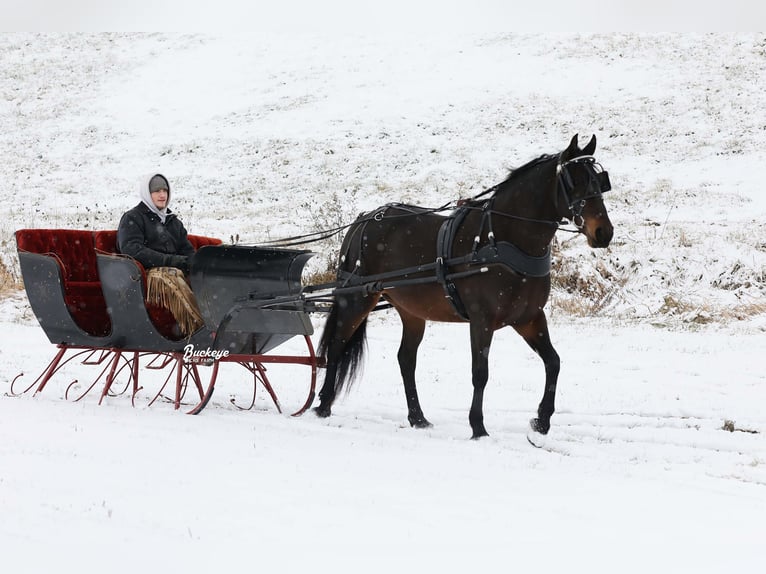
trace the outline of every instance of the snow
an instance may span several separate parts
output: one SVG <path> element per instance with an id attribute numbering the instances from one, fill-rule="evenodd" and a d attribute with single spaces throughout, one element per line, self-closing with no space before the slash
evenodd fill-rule
<path id="1" fill-rule="evenodd" d="M 147 407 L 160 382 L 147 374 L 134 408 L 128 396 L 108 397 L 100 407 L 95 390 L 78 403 L 63 397 L 84 388 L 95 373 L 74 364 L 37 396 L 9 397 L 10 381 L 21 371 L 30 384 L 54 353 L 21 293 L 5 293 L 0 301 L 0 553 L 5 570 L 82 572 L 178 569 L 195 572 L 242 567 L 343 572 L 517 567 L 580 572 L 721 572 L 758 566 L 766 533 L 766 376 L 762 370 L 766 343 L 766 250 L 764 178 L 766 39 L 763 34 L 518 34 L 455 29 L 454 24 L 425 35 L 415 30 L 335 34 L 319 29 L 215 36 L 163 34 L 0 35 L 0 199 L 0 260 L 18 274 L 12 231 L 24 227 L 114 228 L 121 213 L 136 203 L 134 180 L 154 168 L 166 173 L 174 190 L 172 205 L 192 232 L 252 243 L 347 223 L 359 212 L 393 200 L 435 205 L 479 193 L 531 158 L 563 148 L 574 133 L 600 140 L 596 156 L 610 173 L 614 189 L 605 197 L 616 235 L 609 250 L 590 251 L 583 238 L 560 234 L 556 247 L 556 276 L 581 279 L 592 290 L 568 291 L 564 280 L 556 285 L 549 308 L 551 335 L 562 360 L 556 414 L 544 449 L 530 447 L 525 433 L 543 392 L 543 365 L 513 331 L 500 331 L 493 344 L 484 410 L 490 438 L 469 441 L 470 357 L 466 326 L 429 324 L 418 362 L 419 393 L 431 430 L 409 429 L 396 357 L 401 326 L 393 313 L 372 317 L 364 374 L 328 419 L 280 414 L 261 391 L 251 412 L 232 406 L 249 402 L 247 376 L 226 368 L 211 405 L 198 417 L 184 416 L 163 400 Z M 309 380 L 305 367 L 273 366 L 268 371 L 287 412 L 301 404 Z M 314 269 L 333 259 L 333 243 L 318 246 Z M 301 348 L 295 339 L 278 351 Z"/>

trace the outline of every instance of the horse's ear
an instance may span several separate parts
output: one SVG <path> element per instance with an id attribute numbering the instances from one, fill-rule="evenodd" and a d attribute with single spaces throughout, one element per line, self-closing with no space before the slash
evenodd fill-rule
<path id="1" fill-rule="evenodd" d="M 578 155 L 578 134 L 575 134 L 571 140 L 567 148 L 562 155 L 562 160 L 565 161 Z"/>
<path id="2" fill-rule="evenodd" d="M 593 156 L 595 152 L 596 148 L 596 138 L 595 133 L 589 142 L 583 149 L 583 155 Z"/>

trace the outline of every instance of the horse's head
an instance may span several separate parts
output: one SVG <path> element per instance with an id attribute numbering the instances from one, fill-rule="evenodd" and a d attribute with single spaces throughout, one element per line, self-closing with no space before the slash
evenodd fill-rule
<path id="1" fill-rule="evenodd" d="M 556 202 L 560 217 L 570 220 L 587 238 L 589 246 L 595 248 L 607 247 L 613 236 L 613 228 L 601 195 L 611 188 L 607 173 L 595 159 L 596 139 L 595 134 L 583 149 L 578 148 L 578 136 L 575 134 L 567 148 L 560 154 L 557 167 L 557 179 Z"/>

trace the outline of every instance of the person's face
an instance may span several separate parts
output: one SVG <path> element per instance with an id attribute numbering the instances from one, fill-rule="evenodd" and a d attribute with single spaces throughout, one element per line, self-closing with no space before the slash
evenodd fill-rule
<path id="1" fill-rule="evenodd" d="M 167 204 L 168 198 L 168 191 L 164 189 L 160 189 L 151 193 L 151 198 L 155 206 L 160 210 L 165 208 Z"/>

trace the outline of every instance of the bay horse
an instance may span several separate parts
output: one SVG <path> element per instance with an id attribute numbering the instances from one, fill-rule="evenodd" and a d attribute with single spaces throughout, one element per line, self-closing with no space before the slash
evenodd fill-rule
<path id="1" fill-rule="evenodd" d="M 551 242 L 562 220 L 570 221 L 594 249 L 608 247 L 614 232 L 601 195 L 610 188 L 608 175 L 595 160 L 596 136 L 581 150 L 575 134 L 567 148 L 557 154 L 543 155 L 512 171 L 506 180 L 456 208 L 449 216 L 440 215 L 437 210 L 392 203 L 359 216 L 344 237 L 332 305 L 317 351 L 326 359 L 326 374 L 315 412 L 320 417 L 330 416 L 333 402 L 347 381 L 353 381 L 366 345 L 366 324 L 369 313 L 383 300 L 398 311 L 404 328 L 398 355 L 411 427 L 431 427 L 420 406 L 415 379 L 417 353 L 427 321 L 470 323 L 473 395 L 469 416 L 473 440 L 488 435 L 483 419 L 483 397 L 488 378 L 488 355 L 495 330 L 510 325 L 542 359 L 545 369 L 545 388 L 536 418 L 531 419 L 528 437 L 533 444 L 549 431 L 561 361 L 551 342 L 544 308 L 551 290 L 550 265 Z"/>

